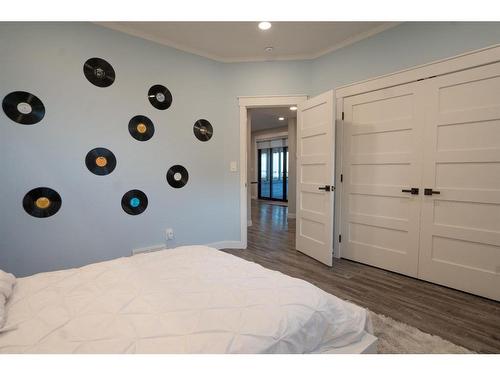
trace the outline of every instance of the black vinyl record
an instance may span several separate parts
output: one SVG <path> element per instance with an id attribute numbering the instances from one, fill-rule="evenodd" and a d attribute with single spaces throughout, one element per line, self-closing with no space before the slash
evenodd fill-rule
<path id="1" fill-rule="evenodd" d="M 45 114 L 45 108 L 41 100 L 33 94 L 22 91 L 17 91 L 9 93 L 3 100 L 2 106 L 5 113 L 10 119 L 20 124 L 29 125 L 35 124 L 42 120 Z"/>
<path id="2" fill-rule="evenodd" d="M 184 187 L 187 183 L 189 178 L 188 171 L 183 166 L 179 165 L 174 165 L 168 170 L 166 178 L 171 187 L 177 188 L 181 188 Z"/>
<path id="3" fill-rule="evenodd" d="M 112 173 L 116 166 L 116 159 L 113 153 L 109 150 L 105 148 L 96 148 L 88 152 L 85 161 L 87 168 L 93 173 L 97 175 L 106 175 Z"/>
<path id="4" fill-rule="evenodd" d="M 24 196 L 23 203 L 23 207 L 26 212 L 32 216 L 39 218 L 44 218 L 49 217 L 57 213 L 60 208 L 62 204 L 62 200 L 60 195 L 52 189 L 45 187 L 39 187 L 30 191 Z"/>
<path id="5" fill-rule="evenodd" d="M 131 215 L 136 215 L 140 214 L 145 211 L 148 205 L 148 200 L 146 194 L 139 190 L 131 190 L 123 195 L 121 202 L 122 207 L 125 212 Z"/>
<path id="6" fill-rule="evenodd" d="M 113 84 L 115 80 L 115 72 L 112 66 L 108 62 L 102 59 L 94 57 L 87 60 L 84 64 L 83 69 L 85 76 L 90 82 L 96 86 L 101 87 L 107 87 Z"/>
<path id="7" fill-rule="evenodd" d="M 150 139 L 153 135 L 155 130 L 153 123 L 148 117 L 141 115 L 137 115 L 132 118 L 129 122 L 128 128 L 130 133 L 132 137 L 139 141 L 146 141 Z"/>
<path id="8" fill-rule="evenodd" d="M 149 89 L 148 94 L 148 98 L 151 104 L 156 108 L 160 110 L 164 110 L 170 107 L 173 99 L 170 91 L 165 86 L 159 85 L 154 85 Z"/>
<path id="9" fill-rule="evenodd" d="M 208 120 L 204 119 L 201 119 L 196 121 L 193 127 L 193 132 L 197 139 L 203 142 L 210 140 L 213 134 L 213 128 L 211 124 Z"/>

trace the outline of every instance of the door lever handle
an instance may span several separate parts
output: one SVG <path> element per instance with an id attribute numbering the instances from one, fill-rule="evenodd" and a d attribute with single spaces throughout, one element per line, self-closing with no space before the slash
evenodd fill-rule
<path id="1" fill-rule="evenodd" d="M 418 195 L 419 193 L 419 188 L 415 188 L 413 187 L 409 189 L 402 189 L 402 192 L 411 193 L 413 195 Z"/>
<path id="2" fill-rule="evenodd" d="M 440 194 L 440 191 L 436 191 L 431 188 L 425 188 L 424 191 L 424 195 L 429 196 L 430 196 L 434 194 Z"/>
<path id="3" fill-rule="evenodd" d="M 317 189 L 327 191 L 331 191 L 331 186 L 329 185 L 325 185 L 324 187 L 320 187 Z"/>

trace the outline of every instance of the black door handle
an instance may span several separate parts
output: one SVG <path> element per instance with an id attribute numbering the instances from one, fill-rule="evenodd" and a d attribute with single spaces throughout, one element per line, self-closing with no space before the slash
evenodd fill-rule
<path id="1" fill-rule="evenodd" d="M 419 188 L 415 188 L 413 187 L 409 189 L 402 189 L 402 192 L 412 193 L 410 194 L 414 195 L 418 195 L 419 193 Z"/>
<path id="2" fill-rule="evenodd" d="M 322 190 L 329 191 L 331 190 L 331 186 L 329 185 L 325 185 L 324 187 L 320 187 L 317 189 Z"/>
<path id="3" fill-rule="evenodd" d="M 440 191 L 435 191 L 431 188 L 425 188 L 424 191 L 424 195 L 429 196 L 430 196 L 434 194 L 440 194 Z"/>
<path id="4" fill-rule="evenodd" d="M 258 184 L 258 181 L 251 181 L 251 184 Z"/>

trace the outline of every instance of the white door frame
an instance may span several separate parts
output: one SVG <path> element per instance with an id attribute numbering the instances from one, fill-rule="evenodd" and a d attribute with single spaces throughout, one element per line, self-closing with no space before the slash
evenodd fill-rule
<path id="1" fill-rule="evenodd" d="M 463 70 L 500 61 L 500 43 L 444 59 L 439 60 L 381 76 L 339 87 L 335 90 L 336 100 L 336 137 L 337 141 L 336 162 L 336 181 L 340 181 L 343 165 L 342 155 L 343 123 L 342 119 L 343 105 L 344 98 L 351 96 L 412 82 L 436 76 L 452 73 Z M 339 243 L 339 238 L 341 225 L 342 199 L 342 183 L 336 183 L 335 208 L 334 249 L 338 249 L 338 253 L 334 252 L 334 257 L 341 257 L 342 243 Z"/>
<path id="2" fill-rule="evenodd" d="M 240 111 L 240 125 L 239 127 L 240 137 L 240 221 L 241 231 L 239 248 L 246 249 L 247 247 L 247 196 L 247 151 L 247 133 L 248 129 L 247 116 L 247 110 L 252 108 L 263 107 L 283 107 L 296 105 L 308 99 L 307 95 L 275 95 L 271 96 L 239 96 L 238 99 Z"/>

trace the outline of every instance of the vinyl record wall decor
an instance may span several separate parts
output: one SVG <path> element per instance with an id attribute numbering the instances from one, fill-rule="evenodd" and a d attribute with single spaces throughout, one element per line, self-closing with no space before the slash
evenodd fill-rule
<path id="1" fill-rule="evenodd" d="M 115 72 L 111 64 L 104 60 L 100 58 L 95 57 L 87 60 L 84 64 L 83 68 L 84 74 L 88 81 L 94 85 L 102 88 L 107 87 L 113 84 L 115 80 Z"/>
<path id="2" fill-rule="evenodd" d="M 41 122 L 45 115 L 46 111 L 44 104 L 36 95 L 25 91 L 12 91 L 3 98 L 2 108 L 7 117 L 18 124 L 31 125 Z M 25 194 L 22 200 L 23 209 L 30 215 L 39 218 L 45 218 L 55 215 L 60 209 L 62 205 L 62 199 L 58 192 L 48 187 L 37 187 Z M 98 57 L 93 57 L 86 60 L 83 66 L 83 74 L 90 83 L 101 88 L 109 87 L 115 82 L 116 76 L 113 66 L 107 61 Z M 89 150 L 85 157 L 85 165 L 90 172 L 99 176 L 107 176 L 115 170 L 117 163 L 117 159 L 112 151 L 102 146 Z M 136 216 L 144 212 L 148 206 L 148 197 L 142 190 L 133 189 L 126 192 L 121 198 L 121 207 L 127 214 Z M 136 115 L 131 118 L 128 124 L 128 131 L 133 138 L 142 142 L 150 140 L 155 132 L 155 126 L 152 120 L 144 115 Z M 171 107 L 173 100 L 172 94 L 166 86 L 159 84 L 154 84 L 148 91 L 147 96 L 151 105 L 158 110 L 165 110 Z M 171 187 L 178 189 L 187 185 L 189 178 L 189 173 L 184 166 L 176 164 L 169 168 L 166 175 L 167 182 Z M 212 138 L 214 130 L 212 125 L 207 119 L 198 119 L 193 126 L 193 132 L 198 141 L 207 142 Z M 97 139 L 99 134 L 95 133 Z"/>
<path id="3" fill-rule="evenodd" d="M 134 138 L 139 141 L 146 141 L 152 138 L 155 130 L 153 122 L 147 117 L 142 115 L 137 115 L 132 118 L 129 122 L 128 127 L 130 135 Z"/>
<path id="4" fill-rule="evenodd" d="M 46 187 L 39 187 L 29 191 L 24 197 L 22 202 L 24 210 L 30 215 L 39 218 L 46 218 L 55 215 L 59 210 L 62 204 L 61 196 L 53 189 Z"/>
<path id="5" fill-rule="evenodd" d="M 127 192 L 123 196 L 121 202 L 122 209 L 129 215 L 138 215 L 144 212 L 148 205 L 148 199 L 145 193 L 140 190 L 133 189 Z"/>
<path id="6" fill-rule="evenodd" d="M 171 105 L 173 100 L 171 93 L 169 89 L 162 85 L 156 84 L 151 87 L 148 92 L 148 98 L 151 104 L 156 108 L 160 110 L 164 110 L 168 109 Z"/>
<path id="7" fill-rule="evenodd" d="M 211 124 L 208 120 L 204 119 L 199 119 L 201 120 L 196 121 L 193 127 L 193 131 L 196 138 L 201 141 L 205 142 L 211 139 L 213 135 L 213 128 Z"/>
<path id="8" fill-rule="evenodd" d="M 101 176 L 106 175 L 112 173 L 116 166 L 116 158 L 113 153 L 109 150 L 105 148 L 95 148 L 88 152 L 84 162 L 91 173 Z"/>
<path id="9" fill-rule="evenodd" d="M 189 175 L 187 169 L 181 165 L 173 165 L 167 172 L 166 179 L 167 177 L 167 179 L 168 184 L 174 188 L 180 188 L 184 187 L 187 183 L 189 178 Z"/>
<path id="10" fill-rule="evenodd" d="M 30 93 L 22 91 L 14 91 L 5 96 L 2 102 L 2 107 L 5 114 L 13 121 L 25 125 L 32 125 L 41 121 L 45 115 L 45 107 L 41 100 L 36 96 Z"/>

